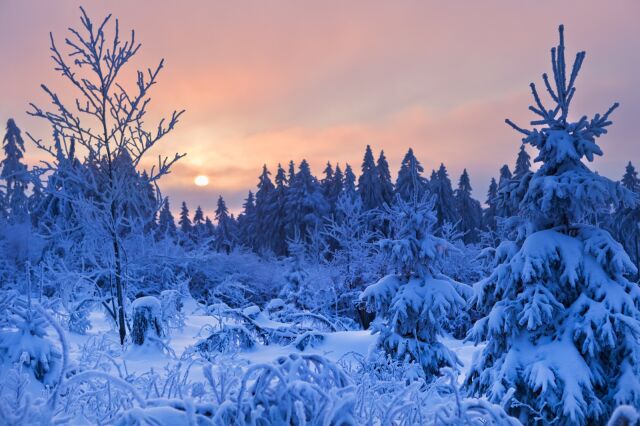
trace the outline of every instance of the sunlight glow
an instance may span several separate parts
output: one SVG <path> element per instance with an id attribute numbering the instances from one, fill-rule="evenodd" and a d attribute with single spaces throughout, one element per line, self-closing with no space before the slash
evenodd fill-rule
<path id="1" fill-rule="evenodd" d="M 207 186 L 209 183 L 209 179 L 207 176 L 203 175 L 199 175 L 195 177 L 194 181 L 195 185 L 202 187 Z"/>

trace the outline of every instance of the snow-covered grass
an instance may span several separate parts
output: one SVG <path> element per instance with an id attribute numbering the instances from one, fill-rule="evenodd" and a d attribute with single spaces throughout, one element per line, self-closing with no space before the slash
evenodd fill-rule
<path id="1" fill-rule="evenodd" d="M 457 355 L 462 364 L 459 373 L 449 373 L 437 380 L 420 378 L 418 366 L 387 358 L 377 343 L 378 337 L 367 330 L 319 330 L 292 323 L 254 307 L 236 315 L 226 315 L 220 307 L 204 308 L 188 297 L 182 309 L 184 323 L 179 328 L 167 328 L 165 336 L 151 336 L 142 344 L 128 343 L 120 347 L 118 331 L 106 312 L 95 308 L 87 315 L 92 327 L 84 335 L 64 330 L 67 350 L 62 349 L 61 340 L 55 338 L 57 328 L 46 317 L 39 320 L 42 335 L 55 353 L 66 353 L 68 359 L 64 379 L 47 387 L 32 375 L 23 375 L 30 369 L 23 356 L 18 364 L 7 362 L 0 366 L 1 374 L 9 379 L 0 387 L 0 410 L 17 414 L 9 424 L 38 423 L 45 417 L 72 424 L 186 424 L 195 419 L 197 424 L 248 424 L 250 419 L 260 418 L 267 424 L 293 423 L 328 424 L 319 420 L 325 418 L 346 424 L 360 423 L 370 418 L 380 424 L 390 419 L 398 422 L 431 424 L 438 418 L 445 419 L 458 412 L 454 409 L 458 387 L 465 375 L 476 347 L 450 337 L 441 338 L 441 342 Z M 267 339 L 265 329 L 285 336 L 284 329 L 294 335 L 287 339 Z M 234 338 L 236 330 L 244 330 L 251 344 Z M 472 406 L 470 414 L 484 416 L 485 408 Z M 131 306 L 133 310 L 147 302 L 145 298 Z M 216 342 L 202 349 L 201 344 L 206 341 Z M 294 313 L 290 316 L 297 319 L 302 313 Z"/>

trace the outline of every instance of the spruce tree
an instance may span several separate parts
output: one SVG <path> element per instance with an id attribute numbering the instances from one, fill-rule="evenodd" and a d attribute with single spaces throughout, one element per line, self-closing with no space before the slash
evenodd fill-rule
<path id="1" fill-rule="evenodd" d="M 22 162 L 25 150 L 24 143 L 20 130 L 13 119 L 7 120 L 6 133 L 3 139 L 3 149 L 5 157 L 0 163 L 0 178 L 5 181 L 5 189 L 4 202 L 6 211 L 9 216 L 10 222 L 19 223 L 25 222 L 28 218 L 28 198 L 26 193 L 29 181 L 27 166 Z"/>
<path id="2" fill-rule="evenodd" d="M 204 223 L 204 215 L 202 210 L 200 206 L 198 205 L 194 214 L 193 223 L 194 227 L 199 227 L 203 225 Z"/>
<path id="3" fill-rule="evenodd" d="M 460 177 L 458 187 L 455 193 L 455 201 L 458 219 L 457 226 L 458 230 L 462 235 L 462 239 L 467 244 L 479 242 L 479 233 L 482 223 L 482 209 L 479 202 L 471 197 L 472 189 L 469 176 L 465 168 Z"/>
<path id="4" fill-rule="evenodd" d="M 497 249 L 497 266 L 490 276 L 475 285 L 473 303 L 486 316 L 476 322 L 469 334 L 471 341 L 488 343 L 473 362 L 466 382 L 474 395 L 486 395 L 490 401 L 500 402 L 509 391 L 515 401 L 507 409 L 524 424 L 547 423 L 580 425 L 603 424 L 616 406 L 622 404 L 638 406 L 640 401 L 640 288 L 625 277 L 638 271 L 619 243 L 607 232 L 587 222 L 597 210 L 612 204 L 634 205 L 638 199 L 625 188 L 589 170 L 583 159 L 590 161 L 603 153 L 595 140 L 606 133 L 615 104 L 602 115 L 570 121 L 569 108 L 575 92 L 575 82 L 585 57 L 584 51 L 577 54 L 570 73 L 566 69 L 563 29 L 561 25 L 559 45 L 551 51 L 552 77 L 542 74 L 545 87 L 554 105 L 550 107 L 543 104 L 535 84 L 530 84 L 535 104 L 529 108 L 538 116 L 531 122 L 532 130 L 524 129 L 507 120 L 509 125 L 524 135 L 523 141 L 539 151 L 536 161 L 542 163 L 531 179 L 519 209 L 525 222 L 516 240 L 503 242 Z"/>
<path id="5" fill-rule="evenodd" d="M 235 245 L 236 239 L 234 233 L 234 221 L 233 217 L 229 215 L 228 209 L 222 196 L 219 196 L 215 213 L 215 219 L 217 223 L 214 236 L 214 246 L 216 250 L 229 254 Z"/>
<path id="6" fill-rule="evenodd" d="M 622 185 L 626 187 L 629 190 L 635 193 L 640 193 L 640 181 L 638 178 L 638 174 L 633 164 L 629 161 L 625 169 L 625 173 L 621 181 Z"/>
<path id="7" fill-rule="evenodd" d="M 369 210 L 381 207 L 383 205 L 382 190 L 377 169 L 371 148 L 369 145 L 367 145 L 362 165 L 362 172 L 358 180 L 358 192 L 365 210 Z"/>
<path id="8" fill-rule="evenodd" d="M 421 175 L 424 171 L 422 166 L 415 156 L 412 149 L 410 147 L 402 161 L 396 182 L 395 188 L 396 194 L 400 196 L 403 200 L 408 201 L 415 197 L 421 198 L 425 192 L 427 185 L 426 179 Z"/>
<path id="9" fill-rule="evenodd" d="M 383 150 L 381 150 L 379 157 L 377 161 L 377 168 L 381 191 L 382 201 L 387 205 L 391 205 L 393 201 L 394 195 L 394 187 L 392 182 L 388 163 Z"/>
<path id="10" fill-rule="evenodd" d="M 181 232 L 184 237 L 190 237 L 192 230 L 192 224 L 191 220 L 189 216 L 190 215 L 189 210 L 185 201 L 182 201 L 180 215 L 178 224 Z"/>
<path id="11" fill-rule="evenodd" d="M 328 197 L 328 202 L 332 203 L 333 209 L 334 214 L 338 200 L 342 194 L 344 189 L 344 183 L 345 177 L 339 164 L 335 168 L 332 184 Z"/>
<path id="12" fill-rule="evenodd" d="M 170 209 L 169 198 L 165 197 L 164 201 L 160 210 L 158 222 L 158 226 L 156 230 L 156 239 L 159 240 L 167 238 L 174 239 L 177 237 L 177 228 L 172 214 Z"/>
<path id="13" fill-rule="evenodd" d="M 264 164 L 257 187 L 258 189 L 255 196 L 255 244 L 257 249 L 262 250 L 264 249 L 273 250 L 272 239 L 275 233 L 274 228 L 274 224 L 270 218 L 270 211 L 274 208 L 273 204 L 275 200 L 275 187 L 270 178 L 270 172 Z"/>
<path id="14" fill-rule="evenodd" d="M 435 199 L 435 207 L 437 218 L 437 228 L 439 229 L 446 223 L 455 224 L 458 219 L 456 212 L 455 205 L 454 195 L 451 182 L 448 176 L 448 173 L 445 166 L 441 163 L 439 168 L 429 183 L 429 188 Z"/>
<path id="15" fill-rule="evenodd" d="M 254 195 L 252 191 L 249 191 L 244 203 L 243 204 L 243 211 L 239 216 L 237 220 L 240 241 L 247 247 L 252 249 L 255 248 L 255 241 L 257 229 L 256 222 L 256 212 Z"/>
<path id="16" fill-rule="evenodd" d="M 488 189 L 486 203 L 486 207 L 483 213 L 483 227 L 488 231 L 496 231 L 497 226 L 496 222 L 496 218 L 497 208 L 496 208 L 498 193 L 498 186 L 496 182 L 495 178 L 492 178 Z"/>
<path id="17" fill-rule="evenodd" d="M 515 170 L 514 168 L 513 178 L 517 180 L 521 180 L 524 176 L 528 175 L 531 171 L 530 167 L 531 165 L 530 161 L 530 157 L 525 148 L 525 144 L 521 144 L 516 161 Z"/>
<path id="18" fill-rule="evenodd" d="M 337 176 L 330 162 L 327 162 L 326 166 L 324 170 L 324 177 L 320 183 L 323 195 L 328 204 L 329 208 L 328 214 L 333 215 L 335 211 L 335 206 L 337 201 L 337 197 L 335 193 L 336 183 Z"/>
<path id="19" fill-rule="evenodd" d="M 373 324 L 373 332 L 378 334 L 378 345 L 393 358 L 404 361 L 414 361 L 420 366 L 429 380 L 444 367 L 455 367 L 459 362 L 455 354 L 439 341 L 444 334 L 443 318 L 460 311 L 465 303 L 460 286 L 441 274 L 438 268 L 440 258 L 450 245 L 444 240 L 433 235 L 433 230 L 437 220 L 433 210 L 433 199 L 425 200 L 412 199 L 409 203 L 398 197 L 391 207 L 386 206 L 383 212 L 384 220 L 389 222 L 391 230 L 389 239 L 380 240 L 380 247 L 388 254 L 395 270 L 393 274 L 385 276 L 376 283 L 367 287 L 360 297 L 365 301 L 369 310 L 376 313 L 376 319 Z"/>
<path id="20" fill-rule="evenodd" d="M 357 196 L 356 183 L 356 178 L 351 166 L 347 162 L 345 169 L 343 189 L 344 193 L 348 196 L 353 198 Z"/>
<path id="21" fill-rule="evenodd" d="M 290 239 L 297 235 L 304 241 L 308 238 L 310 232 L 321 224 L 328 210 L 328 204 L 327 204 L 318 181 L 312 174 L 308 163 L 305 159 L 300 164 L 298 173 L 295 175 L 293 184 L 290 183 L 286 202 L 288 229 L 287 234 Z"/>
<path id="22" fill-rule="evenodd" d="M 614 214 L 610 216 L 609 225 L 617 240 L 621 242 L 626 251 L 630 256 L 636 267 L 640 267 L 640 206 L 632 206 L 618 205 Z M 640 194 L 640 181 L 637 176 L 637 172 L 630 161 L 625 170 L 621 183 L 625 188 L 636 194 Z M 633 278 L 637 281 L 640 276 L 638 273 Z M 609 216 L 608 213 L 605 217 Z"/>
<path id="23" fill-rule="evenodd" d="M 278 168 L 275 178 L 275 188 L 274 195 L 266 213 L 267 220 L 269 221 L 272 231 L 270 238 L 271 247 L 276 255 L 283 256 L 287 254 L 286 230 L 287 232 L 286 207 L 287 195 L 288 191 L 286 173 L 279 163 Z"/>

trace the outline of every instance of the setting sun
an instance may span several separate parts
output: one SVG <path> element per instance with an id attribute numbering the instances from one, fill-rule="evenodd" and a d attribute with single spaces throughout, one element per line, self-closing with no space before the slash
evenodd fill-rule
<path id="1" fill-rule="evenodd" d="M 194 180 L 195 185 L 202 187 L 207 186 L 209 183 L 209 179 L 207 176 L 203 175 L 198 175 Z"/>

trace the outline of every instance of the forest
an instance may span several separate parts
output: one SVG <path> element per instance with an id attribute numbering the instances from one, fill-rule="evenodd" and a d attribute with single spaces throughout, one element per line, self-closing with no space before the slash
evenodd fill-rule
<path id="1" fill-rule="evenodd" d="M 563 26 L 559 27 L 557 45 L 550 50 L 550 70 L 531 86 L 530 123 L 505 122 L 514 131 L 513 164 L 497 165 L 485 199 L 475 199 L 468 170 L 451 177 L 444 163 L 429 173 L 417 158 L 422 154 L 409 149 L 393 175 L 384 152 L 367 145 L 360 165 L 329 161 L 316 177 L 305 159 L 282 159 L 276 170 L 256 170 L 257 185 L 248 192 L 240 213 L 233 215 L 221 195 L 211 218 L 200 208 L 162 195 L 162 183 L 186 153 L 149 160 L 149 151 L 160 143 L 170 146 L 171 134 L 186 112 L 178 109 L 156 124 L 146 120 L 153 90 L 164 68 L 164 61 L 138 72 L 131 65 L 141 46 L 134 31 L 122 29 L 114 16 L 94 20 L 81 8 L 80 19 L 62 39 L 50 38 L 51 67 L 74 92 L 69 102 L 43 83 L 49 105 L 30 104 L 28 113 L 47 125 L 51 133 L 41 138 L 7 119 L 0 161 L 0 425 L 92 424 L 107 425 L 636 425 L 640 423 L 640 204 L 640 180 L 632 161 L 617 176 L 607 177 L 594 172 L 588 164 L 604 153 L 601 147 L 619 104 L 613 102 L 591 117 L 570 110 L 586 52 L 567 53 Z M 46 159 L 29 167 L 24 156 L 32 150 Z"/>

